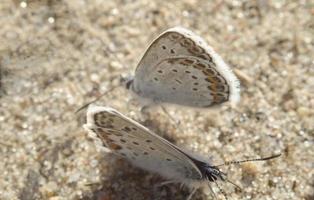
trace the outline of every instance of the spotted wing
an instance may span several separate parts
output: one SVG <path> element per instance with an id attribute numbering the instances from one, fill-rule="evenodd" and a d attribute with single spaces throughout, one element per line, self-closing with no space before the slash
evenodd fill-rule
<path id="1" fill-rule="evenodd" d="M 133 90 L 141 96 L 163 102 L 175 103 L 189 106 L 202 107 L 206 107 L 228 101 L 237 102 L 239 99 L 239 82 L 228 66 L 224 62 L 220 56 L 198 36 L 189 30 L 180 27 L 176 27 L 168 30 L 161 34 L 149 47 L 140 61 L 135 73 Z"/>
<path id="2" fill-rule="evenodd" d="M 88 108 L 87 115 L 87 122 L 84 126 L 92 135 L 95 134 L 97 138 L 101 140 L 102 144 L 116 154 L 126 158 L 136 165 L 147 170 L 158 173 L 167 178 L 177 180 L 183 182 L 186 180 L 198 180 L 202 178 L 201 172 L 189 157 L 178 148 L 166 140 L 150 131 L 143 126 L 113 109 L 108 107 L 97 107 L 93 106 Z"/>

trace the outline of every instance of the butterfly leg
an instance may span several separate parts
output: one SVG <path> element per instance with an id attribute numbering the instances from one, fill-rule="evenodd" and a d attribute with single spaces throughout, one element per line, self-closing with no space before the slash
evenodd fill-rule
<path id="1" fill-rule="evenodd" d="M 161 105 L 160 106 L 163 111 L 171 120 L 171 121 L 175 123 L 177 129 L 178 127 L 180 131 L 183 132 L 185 131 L 179 126 L 181 122 L 179 121 L 181 120 L 176 120 L 166 109 L 166 108 Z"/>
<path id="2" fill-rule="evenodd" d="M 146 115 L 150 112 L 148 111 L 150 106 L 146 105 L 140 108 L 140 112 Z"/>
<path id="3" fill-rule="evenodd" d="M 186 200 L 191 200 L 192 197 L 195 193 L 197 189 L 198 188 L 193 188 L 191 192 L 187 198 Z"/>
<path id="4" fill-rule="evenodd" d="M 165 181 L 159 184 L 157 187 L 162 187 L 162 186 L 174 183 L 177 183 L 177 181 L 171 180 L 167 181 Z"/>
<path id="5" fill-rule="evenodd" d="M 227 195 L 224 190 L 222 190 L 222 189 L 216 181 L 214 179 L 214 182 L 219 190 L 223 195 L 225 199 L 225 200 L 229 200 L 228 199 Z"/>
<path id="6" fill-rule="evenodd" d="M 176 120 L 166 109 L 165 107 L 161 105 L 162 106 L 160 106 L 163 111 L 176 125 L 180 125 L 181 121 L 180 123 L 180 120 Z"/>
<path id="7" fill-rule="evenodd" d="M 209 182 L 208 187 L 210 191 L 210 194 L 213 199 L 217 199 L 217 197 L 210 184 Z"/>
<path id="8" fill-rule="evenodd" d="M 131 109 L 130 108 L 132 105 L 135 106 L 133 105 L 138 106 L 139 103 L 138 102 L 135 98 L 131 97 L 127 99 L 127 109 Z"/>

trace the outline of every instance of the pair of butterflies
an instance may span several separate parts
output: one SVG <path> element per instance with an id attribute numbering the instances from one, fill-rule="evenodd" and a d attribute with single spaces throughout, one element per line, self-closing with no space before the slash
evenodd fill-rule
<path id="1" fill-rule="evenodd" d="M 131 78 L 126 81 L 126 87 L 137 95 L 157 103 L 167 102 L 187 106 L 204 108 L 230 101 L 234 103 L 239 101 L 239 83 L 236 77 L 216 52 L 210 47 L 198 36 L 192 32 L 183 28 L 176 27 L 167 30 L 158 37 L 150 46 L 144 55 L 136 70 L 134 78 Z M 205 185 L 211 189 L 210 183 L 214 182 L 219 189 L 219 186 L 216 181 L 226 181 L 232 183 L 227 177 L 219 168 L 206 161 L 202 161 L 159 136 L 140 124 L 109 107 L 100 107 L 91 105 L 88 109 L 87 114 L 87 122 L 84 127 L 92 137 L 97 139 L 100 144 L 114 153 L 127 159 L 137 166 L 159 174 L 166 178 L 182 183 L 193 188 L 193 190 L 187 199 L 191 198 L 196 189 Z M 270 157 L 241 161 L 230 162 L 225 164 L 246 162 L 249 161 L 258 161 L 271 159 L 280 156 L 276 155 Z"/>

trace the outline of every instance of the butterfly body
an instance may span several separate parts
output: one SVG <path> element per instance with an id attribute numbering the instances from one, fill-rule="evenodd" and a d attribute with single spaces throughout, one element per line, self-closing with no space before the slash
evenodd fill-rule
<path id="1" fill-rule="evenodd" d="M 193 107 L 208 107 L 229 101 L 236 102 L 239 100 L 239 82 L 228 66 L 224 62 L 220 56 L 198 36 L 189 30 L 180 27 L 176 27 L 167 30 L 163 33 L 149 46 L 138 65 L 136 69 L 134 78 L 129 83 L 129 89 L 139 96 L 145 98 L 150 99 L 155 102 L 160 103 L 170 103 Z"/>

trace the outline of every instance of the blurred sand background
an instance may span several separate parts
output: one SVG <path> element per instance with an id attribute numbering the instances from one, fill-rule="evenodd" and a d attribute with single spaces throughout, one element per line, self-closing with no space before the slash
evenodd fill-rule
<path id="1" fill-rule="evenodd" d="M 85 113 L 75 114 L 76 109 L 118 84 L 116 77 L 121 74 L 132 74 L 143 53 L 151 41 L 167 28 L 179 25 L 190 29 L 204 38 L 232 67 L 244 74 L 241 79 L 241 101 L 235 109 L 225 106 L 217 109 L 200 111 L 181 107 L 167 106 L 171 114 L 181 121 L 181 132 L 159 108 L 151 109 L 149 116 L 143 116 L 136 105 L 126 105 L 131 96 L 124 88 L 118 88 L 96 103 L 113 107 L 143 124 L 176 144 L 206 157 L 210 156 L 215 164 L 230 160 L 266 156 L 280 152 L 284 154 L 279 158 L 268 162 L 247 164 L 222 168 L 232 180 L 243 188 L 242 193 L 229 184 L 222 184 L 230 199 L 275 199 L 282 200 L 295 199 L 314 200 L 314 149 L 313 145 L 314 123 L 314 2 L 309 0 L 293 1 L 278 1 L 187 0 L 177 1 L 125 0 L 110 1 L 104 0 L 49 0 L 25 2 L 2 0 L 0 4 L 0 144 L 0 199 L 48 199 L 52 200 L 75 199 L 119 200 L 126 199 L 185 199 L 190 191 L 175 184 L 157 187 L 165 180 L 158 176 L 133 167 L 127 162 L 110 154 L 105 154 L 98 149 L 82 128 Z M 212 197 L 199 190 L 192 199 L 204 200 Z"/>

